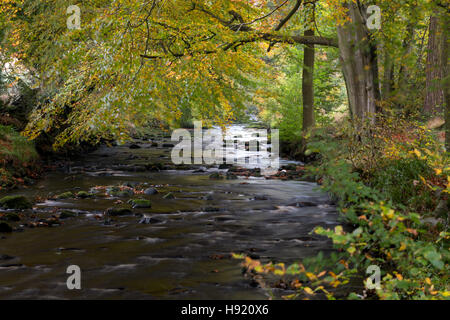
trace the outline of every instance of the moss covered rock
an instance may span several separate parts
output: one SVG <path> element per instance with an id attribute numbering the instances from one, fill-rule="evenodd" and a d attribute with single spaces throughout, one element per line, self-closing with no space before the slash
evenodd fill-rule
<path id="1" fill-rule="evenodd" d="M 143 199 L 133 199 L 129 201 L 129 204 L 131 204 L 133 208 L 151 208 L 151 202 L 149 200 Z"/>
<path id="2" fill-rule="evenodd" d="M 67 192 L 63 193 L 57 196 L 56 198 L 61 200 L 65 199 L 69 199 L 74 197 L 74 194 L 71 192 Z"/>
<path id="3" fill-rule="evenodd" d="M 0 207 L 2 207 L 8 209 L 19 209 L 17 210 L 31 209 L 32 205 L 30 201 L 28 201 L 28 199 L 23 196 L 7 196 L 1 199 L 0 200 Z"/>
<path id="4" fill-rule="evenodd" d="M 93 197 L 94 195 L 85 191 L 81 191 L 79 192 L 75 195 L 79 198 L 84 199 Z"/>
<path id="5" fill-rule="evenodd" d="M 127 208 L 109 208 L 106 210 L 106 214 L 112 216 L 120 216 L 129 215 L 133 214 L 132 210 Z"/>

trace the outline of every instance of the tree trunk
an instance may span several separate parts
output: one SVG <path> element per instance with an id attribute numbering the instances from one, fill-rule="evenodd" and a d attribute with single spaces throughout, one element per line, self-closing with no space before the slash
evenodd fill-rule
<path id="1" fill-rule="evenodd" d="M 410 55 L 413 48 L 414 36 L 415 31 L 413 23 L 408 23 L 406 30 L 406 34 L 402 44 L 403 54 L 405 60 Z M 398 86 L 397 84 L 398 89 L 405 93 L 409 90 L 408 86 L 411 75 L 408 66 L 406 62 L 400 66 L 398 80 Z"/>
<path id="2" fill-rule="evenodd" d="M 394 64 L 388 50 L 384 49 L 385 50 L 384 61 L 384 66 L 383 85 L 382 96 L 383 100 L 386 100 L 390 98 L 394 87 Z"/>
<path id="3" fill-rule="evenodd" d="M 348 9 L 348 14 L 352 21 L 342 26 L 338 26 L 338 38 L 342 67 L 347 89 L 350 111 L 353 118 L 363 120 L 370 119 L 373 123 L 375 119 L 374 115 L 377 110 L 377 102 L 380 97 L 378 78 L 377 51 L 370 34 L 366 26 L 366 20 L 364 17 L 366 10 L 365 6 L 352 2 L 344 4 Z"/>
<path id="4" fill-rule="evenodd" d="M 303 111 L 303 126 L 302 128 L 305 135 L 309 130 L 315 126 L 314 105 L 314 85 L 313 87 L 314 74 L 315 50 L 314 45 L 306 45 L 304 48 L 304 54 L 302 83 Z M 314 29 L 304 31 L 304 36 L 314 36 Z"/>
<path id="5" fill-rule="evenodd" d="M 449 76 L 450 70 L 448 62 L 449 50 L 449 44 L 450 22 L 450 18 L 447 14 L 443 14 L 442 17 L 443 34 L 442 41 L 442 56 L 441 60 L 443 64 L 443 77 L 444 79 L 443 84 L 445 100 L 445 116 L 446 126 L 445 124 L 446 132 L 446 148 L 447 152 L 450 152 L 450 80 Z"/>
<path id="6" fill-rule="evenodd" d="M 440 22 L 437 16 L 432 16 L 430 19 L 428 45 L 427 54 L 426 77 L 426 94 L 424 107 L 424 111 L 429 114 L 435 114 L 443 111 L 444 95 L 442 82 L 444 78 L 444 74 L 442 67 L 446 61 L 442 61 L 443 53 L 443 43 L 442 39 L 445 38 L 445 34 L 442 29 Z"/>

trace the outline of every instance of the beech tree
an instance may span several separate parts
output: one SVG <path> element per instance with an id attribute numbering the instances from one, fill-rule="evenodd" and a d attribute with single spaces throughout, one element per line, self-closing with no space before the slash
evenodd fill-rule
<path id="1" fill-rule="evenodd" d="M 381 110 L 381 85 L 379 74 L 384 64 L 383 93 L 392 91 L 393 76 L 400 77 L 395 65 L 401 65 L 402 59 L 388 52 L 387 44 L 394 43 L 409 23 L 399 18 L 412 9 L 418 12 L 449 11 L 440 1 L 410 0 L 395 4 L 391 1 L 329 0 L 279 0 L 268 3 L 264 0 L 222 0 L 211 2 L 193 0 L 147 1 L 117 0 L 94 0 L 83 2 L 81 6 L 81 30 L 67 29 L 67 1 L 38 2 L 30 0 L 8 0 L 0 13 L 7 36 L 1 46 L 34 73 L 40 84 L 45 102 L 35 109 L 26 132 L 32 139 L 57 127 L 60 131 L 57 145 L 80 140 L 92 131 L 98 137 L 107 134 L 122 135 L 129 122 L 138 122 L 148 118 L 178 119 L 186 109 L 195 117 L 203 118 L 206 122 L 224 124 L 229 123 L 251 98 L 264 96 L 264 90 L 258 87 L 256 79 L 270 77 L 270 68 L 262 59 L 268 50 L 296 44 L 305 45 L 305 69 L 303 81 L 304 125 L 305 129 L 313 125 L 312 74 L 308 72 L 314 64 L 314 46 L 339 47 L 351 116 L 358 119 L 374 121 L 376 112 Z M 306 7 L 319 7 L 326 12 L 330 23 L 336 25 L 336 33 L 323 36 L 318 32 L 316 23 L 308 29 L 298 30 L 298 19 L 307 17 Z M 368 29 L 368 22 L 373 14 L 367 10 L 373 3 L 381 8 L 381 29 Z M 387 57 L 383 65 L 379 63 L 380 57 Z"/>

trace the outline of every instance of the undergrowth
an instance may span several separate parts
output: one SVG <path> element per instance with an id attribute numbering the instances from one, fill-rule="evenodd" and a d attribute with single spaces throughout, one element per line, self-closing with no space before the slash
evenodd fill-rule
<path id="1" fill-rule="evenodd" d="M 273 275 L 285 282 L 285 287 L 296 292 L 283 297 L 287 299 L 306 298 L 389 299 L 449 299 L 449 247 L 448 216 L 450 185 L 450 170 L 448 155 L 430 131 L 420 125 L 384 118 L 377 127 L 369 123 L 349 124 L 317 133 L 308 146 L 310 152 L 319 153 L 321 160 L 309 169 L 312 175 L 319 177 L 323 188 L 337 200 L 344 224 L 333 229 L 316 228 L 313 232 L 331 239 L 336 251 L 327 257 L 321 255 L 286 267 L 283 263 L 263 263 L 241 255 L 234 255 L 242 260 L 248 275 L 260 282 L 263 287 L 272 288 L 268 283 Z M 380 282 L 374 287 L 373 277 L 367 278 L 375 271 L 380 270 Z M 345 289 L 346 285 L 355 281 L 360 283 L 360 290 Z M 336 296 L 335 292 L 349 292 L 343 296 Z"/>

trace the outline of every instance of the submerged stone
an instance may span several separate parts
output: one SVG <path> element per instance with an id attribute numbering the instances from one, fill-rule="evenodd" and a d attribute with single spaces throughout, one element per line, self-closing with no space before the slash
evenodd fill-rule
<path id="1" fill-rule="evenodd" d="M 128 147 L 131 149 L 139 149 L 142 147 L 136 144 L 132 144 Z"/>
<path id="2" fill-rule="evenodd" d="M 265 195 L 256 195 L 254 198 L 254 200 L 268 200 L 268 197 Z"/>
<path id="3" fill-rule="evenodd" d="M 119 216 L 130 215 L 133 213 L 131 209 L 125 208 L 108 208 L 105 213 L 111 216 Z"/>
<path id="4" fill-rule="evenodd" d="M 71 211 L 62 211 L 60 214 L 59 218 L 61 219 L 65 219 L 73 217 L 76 217 L 77 215 L 77 214 Z"/>
<path id="5" fill-rule="evenodd" d="M 153 224 L 162 223 L 162 221 L 158 219 L 146 216 L 145 216 L 138 222 L 141 224 Z"/>
<path id="6" fill-rule="evenodd" d="M 106 193 L 110 196 L 115 197 L 119 197 L 123 198 L 126 197 L 130 197 L 134 195 L 135 194 L 133 190 L 130 188 L 122 189 L 118 187 L 111 187 L 107 189 Z"/>
<path id="7" fill-rule="evenodd" d="M 2 261 L 11 260 L 15 258 L 6 254 L 0 254 L 0 261 Z"/>
<path id="8" fill-rule="evenodd" d="M 170 192 L 168 193 L 162 197 L 164 198 L 162 199 L 173 199 L 176 197 Z"/>

